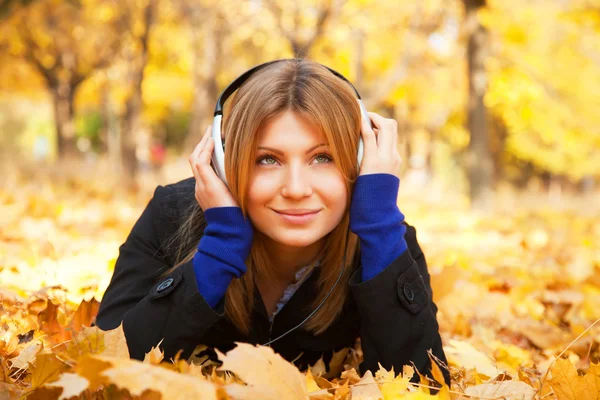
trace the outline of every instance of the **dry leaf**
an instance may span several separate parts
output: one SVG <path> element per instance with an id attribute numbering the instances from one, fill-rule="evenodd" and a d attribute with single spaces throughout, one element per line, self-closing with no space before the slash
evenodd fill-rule
<path id="1" fill-rule="evenodd" d="M 477 372 L 485 375 L 490 378 L 495 376 L 499 373 L 498 369 L 489 356 L 478 350 L 469 343 L 468 342 L 451 339 L 444 348 L 446 354 L 449 362 L 454 365 L 461 366 L 467 369 L 476 369 Z"/>
<path id="2" fill-rule="evenodd" d="M 86 379 L 76 374 L 72 373 L 63 373 L 58 380 L 51 383 L 46 384 L 46 386 L 59 387 L 63 389 L 63 390 L 58 400 L 67 399 L 74 396 L 78 396 L 80 394 L 89 387 L 89 381 Z"/>
<path id="3" fill-rule="evenodd" d="M 161 363 L 164 358 L 164 353 L 159 347 L 162 342 L 162 340 L 160 341 L 156 347 L 152 347 L 150 351 L 151 352 L 146 353 L 143 362 L 146 363 L 153 364 L 157 365 Z M 122 324 L 121 326 L 121 331 L 122 329 Z"/>
<path id="4" fill-rule="evenodd" d="M 579 376 L 576 369 L 569 360 L 560 358 L 556 360 L 550 371 L 552 377 L 547 381 L 553 389 L 559 400 L 596 400 L 600 399 L 600 364 L 591 364 L 589 370 L 585 376 Z"/>
<path id="5" fill-rule="evenodd" d="M 251 394 L 254 389 L 256 394 L 254 398 L 271 399 L 305 399 L 308 394 L 304 377 L 294 365 L 283 359 L 280 355 L 275 353 L 272 348 L 263 346 L 254 346 L 247 343 L 236 342 L 237 346 L 226 354 L 216 351 L 223 364 L 219 369 L 233 372 L 249 386 L 242 387 L 227 385 L 227 393 L 237 398 Z"/>
<path id="6" fill-rule="evenodd" d="M 410 384 L 410 380 L 412 377 L 411 371 L 407 370 L 410 373 L 405 376 L 399 373 L 396 377 L 393 369 L 388 371 L 379 364 L 380 369 L 375 373 L 375 380 L 379 383 L 384 399 L 387 400 L 398 398 L 407 392 Z"/>
<path id="7" fill-rule="evenodd" d="M 465 394 L 472 396 L 477 396 L 488 399 L 524 400 L 530 400 L 534 398 L 536 391 L 534 388 L 521 381 L 504 381 L 497 383 L 488 383 L 466 388 Z"/>
<path id="8" fill-rule="evenodd" d="M 52 381 L 68 368 L 67 365 L 57 358 L 55 354 L 43 351 L 36 356 L 33 368 L 32 366 L 30 369 L 32 374 L 31 383 L 31 389 L 39 388 L 47 382 Z"/>
<path id="9" fill-rule="evenodd" d="M 383 399 L 383 394 L 379 388 L 378 384 L 374 379 L 370 370 L 367 370 L 362 378 L 358 383 L 351 387 L 352 400 L 376 400 Z"/>
<path id="10" fill-rule="evenodd" d="M 37 355 L 43 348 L 43 343 L 39 340 L 35 340 L 37 341 L 32 342 L 16 357 L 10 360 L 12 368 L 23 369 L 27 369 L 30 363 L 32 363 Z"/>
<path id="11" fill-rule="evenodd" d="M 192 375 L 180 374 L 155 365 L 145 364 L 139 361 L 105 356 L 93 356 L 99 361 L 110 363 L 110 367 L 103 370 L 100 374 L 107 378 L 107 382 L 111 383 L 120 388 L 128 390 L 131 395 L 138 396 L 148 389 L 161 394 L 163 399 L 179 400 L 200 398 L 210 400 L 217 400 L 217 389 L 215 385 Z"/>

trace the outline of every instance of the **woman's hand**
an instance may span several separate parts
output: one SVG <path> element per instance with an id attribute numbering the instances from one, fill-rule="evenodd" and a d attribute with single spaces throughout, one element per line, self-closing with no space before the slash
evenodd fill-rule
<path id="1" fill-rule="evenodd" d="M 402 160 L 397 150 L 398 132 L 398 123 L 393 119 L 385 118 L 378 114 L 373 112 L 368 113 L 376 129 L 371 128 L 371 124 L 367 121 L 361 118 L 361 133 L 364 144 L 364 154 L 359 173 L 359 176 L 363 175 L 379 173 L 387 173 L 399 177 L 399 171 Z"/>
<path id="2" fill-rule="evenodd" d="M 204 212 L 209 208 L 233 206 L 239 207 L 233 196 L 223 181 L 217 175 L 210 165 L 214 142 L 211 136 L 211 126 L 209 125 L 204 135 L 188 159 L 196 181 L 195 186 L 195 198 Z"/>

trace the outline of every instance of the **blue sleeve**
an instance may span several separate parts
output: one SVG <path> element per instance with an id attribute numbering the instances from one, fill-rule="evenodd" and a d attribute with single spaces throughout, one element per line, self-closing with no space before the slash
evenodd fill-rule
<path id="1" fill-rule="evenodd" d="M 397 207 L 397 197 L 400 179 L 392 174 L 379 173 L 377 174 L 360 175 L 357 179 L 354 186 L 350 212 L 350 229 L 359 237 L 360 245 L 362 269 L 362 282 L 366 281 L 374 277 L 406 251 L 408 247 L 404 237 L 407 227 L 403 224 L 404 216 Z"/>
<path id="2" fill-rule="evenodd" d="M 253 228 L 250 221 L 244 217 L 240 207 L 216 207 L 207 209 L 204 213 L 207 226 L 198 245 L 198 250 L 193 259 L 193 266 L 199 291 L 209 305 L 215 309 L 224 296 L 229 285 L 233 279 L 241 277 L 246 271 L 245 261 L 250 252 L 253 236 Z"/>

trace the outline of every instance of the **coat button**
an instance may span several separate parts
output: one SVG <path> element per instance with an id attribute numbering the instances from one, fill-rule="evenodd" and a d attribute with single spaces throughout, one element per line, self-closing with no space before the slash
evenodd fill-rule
<path id="1" fill-rule="evenodd" d="M 413 301 L 415 297 L 413 290 L 410 284 L 406 283 L 403 287 L 403 291 L 404 295 L 408 301 Z"/>
<path id="2" fill-rule="evenodd" d="M 173 278 L 169 278 L 164 281 L 157 287 L 156 292 L 160 293 L 172 285 L 174 280 Z"/>

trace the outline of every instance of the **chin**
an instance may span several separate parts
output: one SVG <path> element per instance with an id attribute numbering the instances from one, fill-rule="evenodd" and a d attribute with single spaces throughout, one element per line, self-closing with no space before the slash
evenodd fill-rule
<path id="1" fill-rule="evenodd" d="M 310 235 L 304 236 L 296 232 L 291 232 L 289 236 L 287 235 L 268 235 L 272 240 L 282 245 L 301 248 L 309 246 L 322 239 L 324 236 L 320 236 Z"/>

